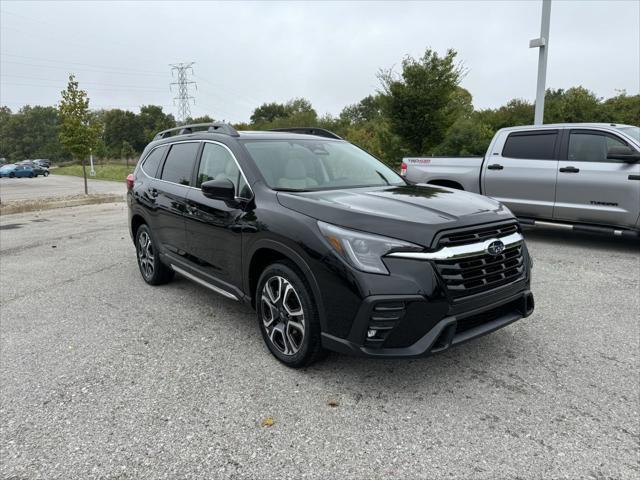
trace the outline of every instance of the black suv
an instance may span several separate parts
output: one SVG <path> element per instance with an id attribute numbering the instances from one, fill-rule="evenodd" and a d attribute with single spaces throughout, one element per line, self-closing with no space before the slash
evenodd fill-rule
<path id="1" fill-rule="evenodd" d="M 264 132 L 238 132 L 227 124 L 197 124 L 160 132 L 144 151 L 134 173 L 127 178 L 130 231 L 136 247 L 139 267 L 145 282 L 154 285 L 165 283 L 178 273 L 230 299 L 247 302 L 257 311 L 258 323 L 267 346 L 278 359 L 292 367 L 304 366 L 321 357 L 325 349 L 374 357 L 415 357 L 434 353 L 495 330 L 533 313 L 533 297 L 529 289 L 531 261 L 516 219 L 507 208 L 487 197 L 443 187 L 411 184 L 372 156 L 328 131 L 317 129 L 294 129 Z"/>

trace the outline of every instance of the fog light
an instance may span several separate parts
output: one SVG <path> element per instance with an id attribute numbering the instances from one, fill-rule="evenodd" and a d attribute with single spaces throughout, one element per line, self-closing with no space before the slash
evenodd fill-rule
<path id="1" fill-rule="evenodd" d="M 367 336 L 368 338 L 372 338 L 376 336 L 377 331 L 372 329 L 369 329 L 367 332 Z"/>

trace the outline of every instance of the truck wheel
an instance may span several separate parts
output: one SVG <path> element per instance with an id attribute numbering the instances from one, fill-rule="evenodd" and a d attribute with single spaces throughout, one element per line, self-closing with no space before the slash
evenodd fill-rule
<path id="1" fill-rule="evenodd" d="M 293 368 L 305 367 L 325 356 L 326 352 L 321 345 L 319 316 L 312 292 L 293 263 L 286 261 L 280 261 L 269 266 L 264 270 L 258 282 L 255 299 L 258 323 L 264 340 L 271 353 L 284 364 Z"/>

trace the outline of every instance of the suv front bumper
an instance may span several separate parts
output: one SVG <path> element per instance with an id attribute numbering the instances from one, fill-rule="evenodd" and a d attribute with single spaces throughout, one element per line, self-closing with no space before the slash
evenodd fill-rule
<path id="1" fill-rule="evenodd" d="M 534 299 L 530 289 L 523 290 L 521 284 L 518 292 L 477 308 L 458 313 L 445 303 L 428 301 L 421 295 L 397 295 L 371 296 L 364 299 L 347 338 L 339 338 L 326 333 L 322 334 L 323 347 L 342 353 L 360 356 L 387 358 L 403 358 L 422 357 L 441 352 L 467 341 L 495 331 L 531 314 L 534 308 Z M 372 331 L 376 331 L 375 336 L 368 336 Z"/>

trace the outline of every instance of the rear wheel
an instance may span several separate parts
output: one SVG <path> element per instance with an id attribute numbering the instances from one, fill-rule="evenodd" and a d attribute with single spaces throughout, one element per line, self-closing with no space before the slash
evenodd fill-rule
<path id="1" fill-rule="evenodd" d="M 283 261 L 271 265 L 265 269 L 258 282 L 256 293 L 256 307 L 259 326 L 264 340 L 272 354 L 279 360 L 288 366 L 298 368 L 306 366 L 321 358 L 326 354 L 321 345 L 319 315 L 312 293 L 305 280 L 292 263 Z"/>
<path id="2" fill-rule="evenodd" d="M 136 246 L 137 260 L 141 275 L 147 284 L 158 285 L 169 282 L 174 276 L 174 272 L 172 269 L 161 262 L 158 253 L 150 228 L 143 224 L 138 229 L 136 233 Z"/>

